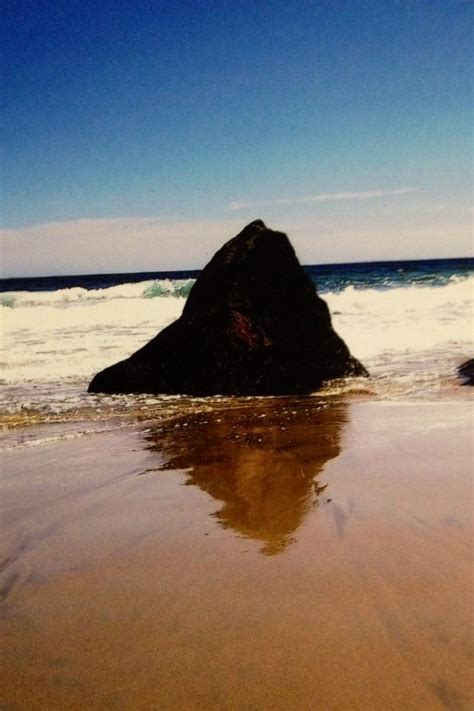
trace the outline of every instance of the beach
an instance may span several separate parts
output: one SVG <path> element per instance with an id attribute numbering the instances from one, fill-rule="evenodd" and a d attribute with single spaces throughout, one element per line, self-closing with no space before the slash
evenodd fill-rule
<path id="1" fill-rule="evenodd" d="M 472 118 L 472 2 L 100 2 L 19 2 L 9 3 L 4 14 L 5 85 L 0 240 L 0 711 L 474 711 L 474 329 Z"/>
<path id="2" fill-rule="evenodd" d="M 184 402 L 169 418 L 146 417 L 106 431 L 54 438 L 54 425 L 48 425 L 49 440 L 36 439 L 34 425 L 28 441 L 5 452 L 2 483 L 2 709 L 216 709 L 427 710 L 472 708 L 472 437 L 472 407 L 465 388 L 444 401 L 407 399 L 384 401 L 362 396 L 220 399 L 187 409 Z"/>

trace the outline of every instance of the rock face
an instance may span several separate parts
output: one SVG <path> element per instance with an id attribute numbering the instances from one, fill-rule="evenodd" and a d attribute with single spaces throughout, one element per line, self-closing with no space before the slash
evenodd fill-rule
<path id="1" fill-rule="evenodd" d="M 462 385 L 467 385 L 474 386 L 474 359 L 470 359 L 459 366 L 458 370 L 458 374 L 462 381 L 463 381 Z"/>
<path id="2" fill-rule="evenodd" d="M 345 344 L 333 330 L 328 306 L 317 294 L 313 283 L 303 270 L 286 235 L 267 228 L 261 220 L 256 220 L 218 251 L 204 269 L 189 294 L 182 316 L 129 358 L 99 372 L 89 385 L 89 392 L 120 393 L 154 393 L 203 395 L 220 394 L 274 394 L 307 393 L 319 388 L 323 381 L 348 375 L 367 375 L 367 371 L 350 353 Z"/>

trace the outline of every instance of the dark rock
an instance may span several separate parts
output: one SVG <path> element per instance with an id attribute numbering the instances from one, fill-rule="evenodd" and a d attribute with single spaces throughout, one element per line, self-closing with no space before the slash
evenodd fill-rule
<path id="1" fill-rule="evenodd" d="M 463 381 L 463 385 L 474 385 L 474 358 L 468 360 L 458 367 L 458 374 L 462 381 Z"/>
<path id="2" fill-rule="evenodd" d="M 204 269 L 190 292 L 182 316 L 129 358 L 98 373 L 89 385 L 89 392 L 126 393 L 155 393 L 207 395 L 216 394 L 273 394 L 306 393 L 318 389 L 325 380 L 350 375 L 367 375 L 367 371 L 350 353 L 345 344 L 333 330 L 328 306 L 317 294 L 313 283 L 303 270 L 286 235 L 267 228 L 261 220 L 256 220 L 218 251 Z"/>

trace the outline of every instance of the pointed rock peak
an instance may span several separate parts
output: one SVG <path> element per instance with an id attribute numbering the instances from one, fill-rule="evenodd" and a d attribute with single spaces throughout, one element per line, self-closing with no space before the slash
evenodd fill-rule
<path id="1" fill-rule="evenodd" d="M 257 229 L 257 228 L 262 229 L 267 229 L 267 228 L 264 222 L 260 219 L 256 219 L 247 225 L 244 229 L 244 230 Z"/>
<path id="2" fill-rule="evenodd" d="M 233 238 L 226 243 L 220 251 L 225 251 L 229 250 L 229 254 L 236 250 L 248 250 L 250 246 L 257 247 L 264 245 L 266 249 L 272 251 L 275 247 L 276 241 L 289 244 L 289 240 L 285 234 L 281 232 L 273 230 L 266 225 L 261 219 L 256 219 L 247 225 Z"/>

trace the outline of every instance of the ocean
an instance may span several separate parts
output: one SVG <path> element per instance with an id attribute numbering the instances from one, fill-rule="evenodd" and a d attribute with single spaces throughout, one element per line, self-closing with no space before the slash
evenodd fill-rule
<path id="1" fill-rule="evenodd" d="M 131 354 L 181 314 L 187 296 L 199 272 L 180 271 L 44 277 L 5 279 L 0 281 L 2 345 L 2 393 L 0 405 L 6 447 L 35 442 L 23 425 L 42 425 L 42 437 L 50 435 L 46 426 L 54 423 L 61 436 L 70 436 L 97 427 L 123 426 L 136 417 L 154 417 L 185 407 L 203 407 L 212 400 L 172 397 L 87 395 L 87 384 L 97 371 Z M 335 329 L 370 372 L 371 379 L 354 379 L 330 384 L 318 397 L 366 397 L 388 400 L 465 398 L 469 389 L 460 387 L 456 375 L 457 366 L 472 355 L 473 337 L 472 320 L 474 259 L 444 259 L 309 266 L 305 267 L 330 308 Z"/>

